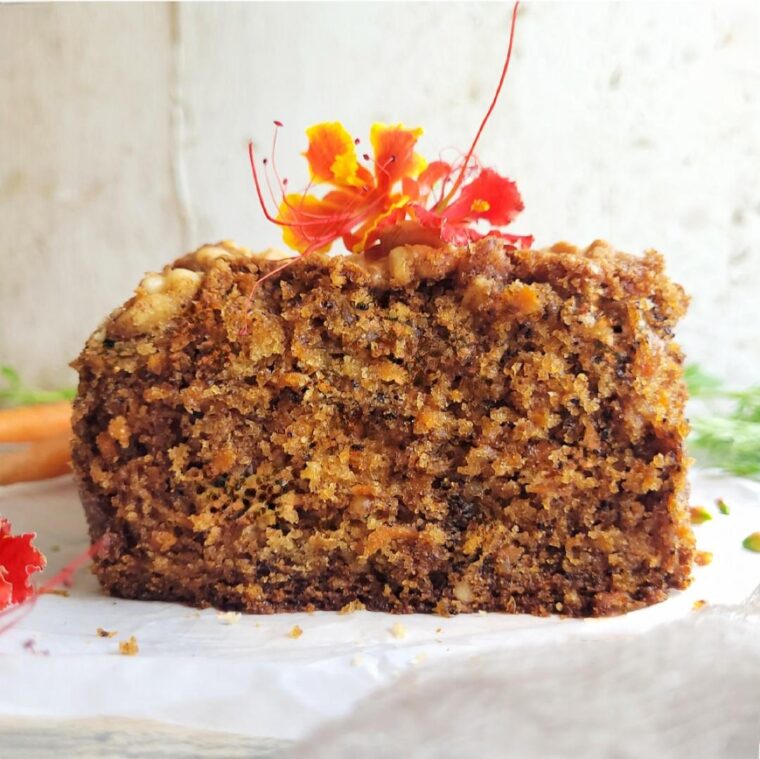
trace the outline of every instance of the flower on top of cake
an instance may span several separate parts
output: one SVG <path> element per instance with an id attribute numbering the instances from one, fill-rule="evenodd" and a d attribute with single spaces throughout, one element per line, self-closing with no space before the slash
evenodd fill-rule
<path id="1" fill-rule="evenodd" d="M 370 134 L 373 155 L 357 153 L 358 143 L 338 121 L 316 124 L 307 130 L 308 148 L 305 153 L 311 178 L 307 190 L 302 193 L 287 193 L 287 179 L 279 179 L 275 161 L 264 161 L 265 168 L 271 165 L 282 194 L 276 215 L 270 213 L 266 206 L 252 146 L 250 150 L 251 165 L 260 201 L 269 219 L 283 228 L 284 243 L 302 254 L 327 251 L 339 239 L 352 252 L 386 252 L 393 246 L 407 242 L 419 242 L 435 246 L 449 243 L 461 245 L 481 239 L 487 235 L 500 237 L 512 246 L 529 247 L 533 237 L 509 234 L 499 228 L 510 223 L 524 207 L 517 185 L 491 168 L 481 167 L 470 154 L 458 165 L 439 160 L 429 163 L 414 149 L 423 130 L 377 123 L 372 126 Z M 320 197 L 308 190 L 318 185 L 328 185 L 328 191 Z"/>
<path id="2" fill-rule="evenodd" d="M 495 94 L 467 153 L 455 163 L 439 160 L 428 163 L 415 149 L 423 129 L 377 123 L 369 130 L 372 154 L 360 151 L 361 139 L 354 139 L 340 122 L 323 122 L 307 128 L 308 147 L 305 153 L 311 179 L 303 193 L 288 192 L 288 178 L 281 178 L 275 159 L 278 132 L 283 123 L 276 121 L 270 159 L 262 160 L 263 182 L 257 164 L 253 144 L 249 142 L 249 157 L 258 200 L 267 219 L 282 228 L 284 243 L 302 255 L 327 251 L 340 239 L 348 251 L 380 257 L 399 245 L 419 243 L 435 247 L 451 244 L 462 246 L 488 236 L 501 238 L 512 247 L 528 248 L 534 242 L 531 235 L 514 235 L 503 230 L 524 208 L 516 183 L 489 167 L 481 166 L 473 153 L 500 94 L 511 59 L 518 3 L 514 3 L 507 52 Z M 265 187 L 277 210 L 271 212 L 264 195 Z M 325 186 L 326 192 L 318 195 L 311 190 Z"/>

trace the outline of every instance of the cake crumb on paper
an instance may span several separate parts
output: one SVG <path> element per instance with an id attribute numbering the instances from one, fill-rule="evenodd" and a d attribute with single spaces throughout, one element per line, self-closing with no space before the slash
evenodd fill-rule
<path id="1" fill-rule="evenodd" d="M 341 615 L 349 614 L 358 611 L 362 611 L 367 609 L 364 603 L 357 599 L 356 599 L 347 603 L 337 612 Z"/>
<path id="2" fill-rule="evenodd" d="M 692 607 L 694 611 L 698 611 L 705 607 L 707 605 L 707 601 L 703 599 L 699 599 L 695 601 L 694 600 L 693 606 L 694 607 Z"/>
<path id="3" fill-rule="evenodd" d="M 129 639 L 124 641 L 119 641 L 118 648 L 119 655 L 130 656 L 136 656 L 139 652 L 139 648 L 136 637 L 134 635 L 129 637 Z"/>
<path id="4" fill-rule="evenodd" d="M 294 625 L 290 631 L 288 632 L 287 637 L 294 639 L 297 639 L 301 637 L 303 633 L 303 629 L 298 625 Z"/>
<path id="5" fill-rule="evenodd" d="M 697 551 L 694 559 L 695 563 L 699 566 L 706 566 L 710 564 L 713 560 L 713 556 L 712 552 L 706 551 Z"/>
<path id="6" fill-rule="evenodd" d="M 69 597 L 70 595 L 69 590 L 52 588 L 45 590 L 41 591 L 40 595 L 55 595 L 63 597 Z"/>
<path id="7" fill-rule="evenodd" d="M 110 631 L 105 629 L 101 627 L 97 627 L 96 632 L 97 636 L 103 638 L 112 638 L 116 636 L 118 631 Z"/>
<path id="8" fill-rule="evenodd" d="M 240 612 L 228 611 L 230 612 L 219 612 L 216 614 L 216 618 L 221 624 L 226 625 L 230 625 L 237 624 L 240 620 L 242 616 Z"/>
<path id="9" fill-rule="evenodd" d="M 404 625 L 398 622 L 390 628 L 390 632 L 393 637 L 397 639 L 403 639 L 407 636 L 407 631 Z"/>

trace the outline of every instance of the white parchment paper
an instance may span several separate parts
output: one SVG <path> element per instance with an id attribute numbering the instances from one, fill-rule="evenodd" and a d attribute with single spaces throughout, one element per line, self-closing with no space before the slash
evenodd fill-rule
<path id="1" fill-rule="evenodd" d="M 155 719 L 189 727 L 287 739 L 300 738 L 327 720 L 346 715 L 359 700 L 411 671 L 448 660 L 453 665 L 469 657 L 536 644 L 550 648 L 569 639 L 608 639 L 641 634 L 662 623 L 701 613 L 693 609 L 696 599 L 711 604 L 740 604 L 760 582 L 760 555 L 742 549 L 741 540 L 749 533 L 760 529 L 760 483 L 696 471 L 692 475 L 692 503 L 707 506 L 715 518 L 696 528 L 699 549 L 714 552 L 712 564 L 696 568 L 693 586 L 658 605 L 617 618 L 585 620 L 487 614 L 462 615 L 451 618 L 418 615 L 396 616 L 368 612 L 265 615 L 244 615 L 230 625 L 213 610 L 198 611 L 178 604 L 118 600 L 102 595 L 94 578 L 85 569 L 79 572 L 68 597 L 44 595 L 30 612 L 0 638 L 0 714 L 58 718 L 108 716 Z M 88 547 L 85 523 L 72 480 L 63 478 L 42 484 L 7 487 L 0 490 L 0 513 L 10 518 L 16 531 L 37 531 L 37 543 L 49 558 L 48 576 Z M 118 655 L 118 642 L 134 635 L 140 651 L 134 658 Z M 732 507 L 730 516 L 719 515 L 714 502 L 720 496 Z M 97 627 L 119 633 L 113 638 L 97 637 Z M 288 636 L 296 624 L 304 631 L 298 638 Z"/>

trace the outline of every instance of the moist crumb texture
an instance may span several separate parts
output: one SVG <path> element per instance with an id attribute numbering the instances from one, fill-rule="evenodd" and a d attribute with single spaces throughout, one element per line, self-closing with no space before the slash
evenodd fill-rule
<path id="1" fill-rule="evenodd" d="M 74 410 L 74 464 L 93 540 L 105 539 L 93 567 L 104 589 L 115 595 L 255 612 L 345 608 L 446 614 L 479 610 L 586 616 L 616 614 L 658 601 L 689 582 L 694 542 L 686 507 L 682 355 L 670 336 L 687 303 L 681 288 L 667 280 L 660 255 L 628 256 L 599 241 L 583 251 L 563 243 L 546 250 L 509 250 L 492 238 L 468 248 L 398 247 L 385 257 L 308 255 L 259 285 L 247 304 L 253 283 L 282 263 L 227 243 L 203 248 L 142 281 L 133 298 L 104 321 L 74 364 L 81 378 Z"/>

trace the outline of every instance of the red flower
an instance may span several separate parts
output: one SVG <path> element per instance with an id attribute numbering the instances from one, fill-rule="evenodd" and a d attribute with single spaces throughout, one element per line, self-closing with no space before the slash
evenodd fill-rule
<path id="1" fill-rule="evenodd" d="M 281 199 L 277 215 L 273 216 L 267 211 L 251 147 L 251 163 L 259 199 L 268 218 L 282 227 L 285 244 L 303 254 L 328 250 L 336 239 L 342 239 L 348 249 L 358 251 L 364 249 L 368 237 L 376 226 L 389 218 L 400 220 L 404 214 L 399 212 L 408 205 L 410 198 L 405 195 L 405 180 L 415 180 L 425 166 L 425 161 L 413 150 L 421 133 L 420 129 L 406 129 L 401 125 L 374 124 L 370 136 L 374 156 L 362 155 L 363 161 L 372 163 L 372 169 L 360 163 L 356 148 L 357 143 L 338 121 L 314 125 L 307 130 L 308 147 L 304 154 L 308 162 L 311 179 L 309 187 L 327 185 L 331 188 L 321 197 L 305 192 L 301 194 L 285 193 L 287 180 L 280 181 Z M 279 179 L 273 155 L 274 178 Z"/>
<path id="2" fill-rule="evenodd" d="M 45 557 L 30 542 L 36 537 L 34 533 L 11 536 L 11 523 L 0 516 L 0 610 L 14 604 L 22 603 L 34 592 L 29 582 L 30 575 L 43 569 L 46 564 Z"/>
<path id="3" fill-rule="evenodd" d="M 283 228 L 283 242 L 303 255 L 316 251 L 327 251 L 335 241 L 342 240 L 348 250 L 375 256 L 383 255 L 396 245 L 416 243 L 438 246 L 449 243 L 463 245 L 489 235 L 501 238 L 513 246 L 530 247 L 534 238 L 506 233 L 500 228 L 510 223 L 523 208 L 523 202 L 514 182 L 489 168 L 480 168 L 473 152 L 493 111 L 505 80 L 512 53 L 518 3 L 514 3 L 506 57 L 493 99 L 464 158 L 455 165 L 436 160 L 428 165 L 414 150 L 422 129 L 408 129 L 400 125 L 374 124 L 370 134 L 373 156 L 367 153 L 357 156 L 358 139 L 354 140 L 339 122 L 320 123 L 307 129 L 308 147 L 304 154 L 308 162 L 311 180 L 306 190 L 301 194 L 287 193 L 287 179 L 280 179 L 275 162 L 276 130 L 272 150 L 272 172 L 280 192 L 279 199 L 274 196 L 269 173 L 265 172 L 266 186 L 278 210 L 272 214 L 268 209 L 257 169 L 253 146 L 249 143 L 249 157 L 258 198 L 267 219 Z M 261 277 L 257 284 L 292 264 L 292 259 Z M 327 190 L 321 197 L 311 193 L 312 188 L 327 185 Z"/>
<path id="4" fill-rule="evenodd" d="M 511 235 L 492 228 L 509 224 L 524 207 L 521 197 L 515 183 L 492 169 L 486 168 L 480 171 L 471 182 L 462 187 L 455 201 L 449 205 L 445 205 L 445 200 L 429 209 L 414 203 L 410 209 L 413 216 L 423 228 L 438 229 L 442 242 L 462 245 L 482 238 L 487 235 L 498 236 L 520 247 L 526 247 L 532 244 L 532 237 Z M 484 231 L 479 230 L 473 225 L 484 221 L 490 226 Z M 450 173 L 454 170 L 449 166 Z"/>
<path id="5" fill-rule="evenodd" d="M 311 178 L 310 187 L 325 184 L 332 188 L 321 197 L 309 193 L 285 194 L 286 180 L 280 183 L 282 199 L 276 216 L 270 215 L 265 206 L 252 151 L 251 161 L 259 197 L 269 219 L 283 228 L 283 239 L 288 246 L 303 254 L 327 250 L 340 238 L 351 251 L 386 252 L 391 238 L 397 244 L 413 242 L 465 244 L 491 234 L 523 247 L 532 244 L 532 237 L 509 235 L 497 229 L 510 223 L 524 207 L 515 183 L 492 169 L 463 164 L 457 167 L 439 160 L 428 165 L 414 150 L 421 130 L 381 124 L 372 125 L 371 136 L 373 150 L 372 171 L 357 159 L 356 142 L 339 122 L 316 124 L 307 130 L 309 142 L 306 152 Z M 462 182 L 466 175 L 473 177 L 466 185 Z"/>

